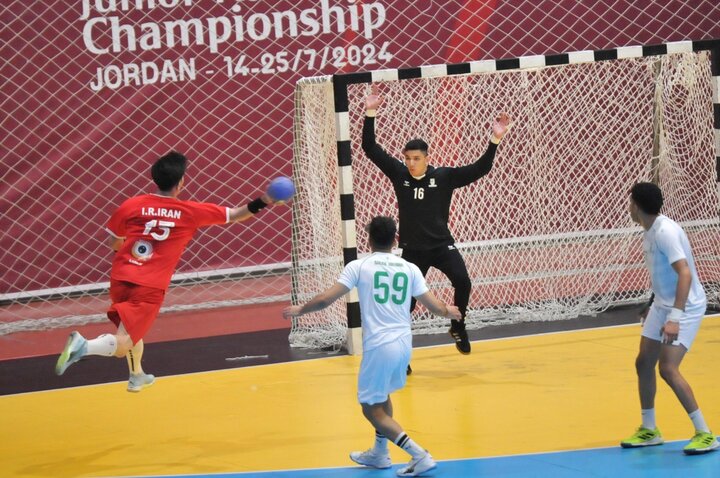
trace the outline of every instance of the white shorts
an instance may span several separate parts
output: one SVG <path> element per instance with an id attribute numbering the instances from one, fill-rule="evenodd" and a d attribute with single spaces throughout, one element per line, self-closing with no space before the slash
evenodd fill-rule
<path id="1" fill-rule="evenodd" d="M 677 339 L 671 345 L 682 345 L 689 351 L 698 331 L 705 311 L 705 306 L 700 309 L 686 310 L 681 318 L 679 332 Z M 662 328 L 665 324 L 669 313 L 671 309 L 657 306 L 653 304 L 649 311 L 642 330 L 642 336 L 658 341 L 662 341 Z"/>
<path id="2" fill-rule="evenodd" d="M 404 387 L 407 379 L 407 367 L 410 361 L 412 350 L 412 335 L 406 335 L 386 344 L 382 345 L 364 353 L 362 358 L 358 380 L 358 403 L 372 405 L 388 401 L 389 394 Z"/>

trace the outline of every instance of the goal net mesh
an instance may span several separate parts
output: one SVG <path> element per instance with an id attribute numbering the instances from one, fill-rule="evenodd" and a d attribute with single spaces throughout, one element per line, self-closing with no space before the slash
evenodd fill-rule
<path id="1" fill-rule="evenodd" d="M 377 142 L 400 159 L 402 147 L 410 138 L 421 137 L 430 144 L 429 159 L 434 166 L 458 166 L 474 162 L 486 150 L 493 120 L 500 112 L 509 112 L 515 125 L 499 147 L 491 173 L 453 194 L 449 226 L 470 272 L 472 287 L 467 323 L 470 329 L 490 324 L 556 320 L 595 314 L 610 307 L 648 299 L 649 278 L 642 258 L 641 229 L 633 224 L 628 213 L 629 190 L 636 181 L 658 181 L 666 197 L 663 213 L 683 224 L 693 245 L 699 273 L 711 300 L 717 304 L 720 278 L 720 245 L 719 200 L 715 185 L 715 160 L 712 121 L 712 93 L 709 54 L 703 52 L 596 62 L 533 69 L 381 82 L 380 90 L 385 99 L 376 118 Z M 296 87 L 295 150 L 294 165 L 299 192 L 293 213 L 293 299 L 301 302 L 334 282 L 343 267 L 335 124 L 330 77 L 301 80 Z M 353 187 L 358 255 L 369 252 L 363 227 L 375 215 L 397 216 L 397 205 L 392 185 L 360 149 L 366 84 L 348 85 Z M 345 340 L 346 322 L 345 304 L 337 303 L 326 310 L 299 318 L 293 325 L 291 344 L 313 347 L 336 345 Z M 419 308 L 413 314 L 413 333 L 436 332 L 447 328 L 447 321 Z M 426 276 L 431 290 L 446 301 L 452 301 L 451 283 L 433 267 Z"/>

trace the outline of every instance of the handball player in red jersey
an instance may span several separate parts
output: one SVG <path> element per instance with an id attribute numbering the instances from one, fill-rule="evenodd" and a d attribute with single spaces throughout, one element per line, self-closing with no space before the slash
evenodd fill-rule
<path id="1" fill-rule="evenodd" d="M 112 303 L 107 313 L 108 317 L 117 327 L 117 334 L 103 334 L 89 341 L 76 331 L 72 332 L 56 364 L 56 373 L 61 376 L 69 366 L 88 355 L 127 357 L 130 374 L 127 391 L 137 392 L 154 383 L 155 376 L 144 373 L 141 364 L 144 346 L 143 339 L 159 313 L 166 291 L 181 255 L 197 229 L 206 226 L 244 221 L 276 201 L 267 193 L 241 207 L 226 207 L 208 203 L 181 200 L 177 198 L 183 187 L 188 158 L 174 151 L 158 159 L 151 168 L 151 175 L 158 189 L 158 193 L 141 195 L 125 200 L 110 218 L 107 226 L 110 247 L 115 251 L 110 277 L 110 296 Z"/>

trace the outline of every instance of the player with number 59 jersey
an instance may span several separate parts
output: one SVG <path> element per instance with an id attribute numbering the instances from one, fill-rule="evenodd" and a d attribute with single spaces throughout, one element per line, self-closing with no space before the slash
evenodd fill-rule
<path id="1" fill-rule="evenodd" d="M 398 227 L 391 217 L 378 216 L 373 218 L 366 228 L 372 255 L 353 261 L 346 266 L 335 284 L 312 298 L 306 304 L 290 306 L 283 311 L 284 317 L 291 318 L 324 309 L 356 287 L 360 303 L 363 338 L 363 356 L 358 377 L 358 398 L 365 417 L 376 429 L 374 446 L 364 452 L 352 451 L 349 458 L 359 464 L 374 468 L 389 468 L 392 464 L 387 447 L 389 439 L 412 456 L 410 462 L 395 473 L 400 476 L 416 476 L 435 468 L 436 464 L 429 452 L 411 439 L 393 418 L 393 407 L 390 394 L 404 387 L 406 382 L 406 371 L 412 352 L 410 316 L 410 299 L 414 296 L 434 314 L 455 319 L 461 318 L 460 310 L 455 306 L 449 306 L 438 300 L 429 289 L 418 267 L 391 253 Z"/>
<path id="2" fill-rule="evenodd" d="M 370 256 L 355 260 L 346 265 L 337 281 L 349 289 L 356 287 L 363 292 L 358 295 L 362 313 L 363 331 L 363 350 L 367 352 L 386 343 L 394 341 L 403 336 L 411 337 L 411 322 L 410 307 L 411 299 L 425 294 L 428 290 L 425 279 L 417 266 L 389 252 L 373 252 Z"/>

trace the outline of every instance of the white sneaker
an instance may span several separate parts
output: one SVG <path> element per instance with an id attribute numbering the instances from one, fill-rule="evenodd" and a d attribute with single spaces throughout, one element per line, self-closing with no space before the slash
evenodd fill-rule
<path id="1" fill-rule="evenodd" d="M 155 375 L 142 373 L 136 375 L 131 373 L 129 380 L 127 390 L 129 392 L 140 392 L 144 388 L 148 387 L 154 384 L 155 380 Z"/>
<path id="2" fill-rule="evenodd" d="M 417 476 L 423 473 L 436 468 L 437 464 L 428 451 L 426 454 L 421 457 L 412 459 L 406 466 L 397 470 L 397 476 Z"/>
<path id="3" fill-rule="evenodd" d="M 70 335 L 62 352 L 56 362 L 55 371 L 57 375 L 61 375 L 66 371 L 69 366 L 78 361 L 86 354 L 87 348 L 87 341 L 78 331 L 73 331 Z"/>
<path id="4" fill-rule="evenodd" d="M 354 451 L 349 454 L 351 460 L 361 465 L 381 469 L 391 468 L 392 463 L 388 453 L 382 454 L 376 454 L 373 449 L 369 449 L 362 452 L 358 451 Z"/>

